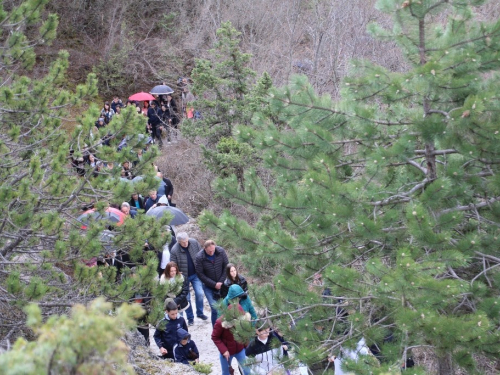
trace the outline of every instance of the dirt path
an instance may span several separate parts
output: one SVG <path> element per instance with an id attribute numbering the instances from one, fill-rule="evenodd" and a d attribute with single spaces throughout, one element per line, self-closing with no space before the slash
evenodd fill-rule
<path id="1" fill-rule="evenodd" d="M 221 369 L 219 357 L 219 351 L 211 339 L 212 327 L 210 320 L 210 309 L 205 298 L 204 305 L 204 312 L 209 318 L 208 320 L 204 321 L 198 318 L 195 318 L 194 325 L 189 327 L 189 332 L 197 346 L 200 353 L 200 362 L 212 364 L 212 375 L 221 375 Z M 154 352 L 159 354 L 159 349 L 153 339 L 154 329 L 150 329 L 151 347 Z M 194 298 L 194 292 L 192 289 L 190 294 L 192 299 L 190 302 L 193 307 L 195 303 Z M 237 371 L 234 373 L 238 374 L 236 363 L 236 360 L 233 360 L 233 368 Z"/>

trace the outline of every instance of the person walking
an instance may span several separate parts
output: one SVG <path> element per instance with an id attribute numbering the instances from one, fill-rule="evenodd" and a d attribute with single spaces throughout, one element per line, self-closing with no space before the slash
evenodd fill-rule
<path id="1" fill-rule="evenodd" d="M 246 279 L 238 273 L 236 265 L 232 263 L 228 263 L 226 267 L 226 278 L 221 288 L 221 297 L 224 298 L 227 296 L 230 286 L 235 284 L 240 286 L 244 292 L 248 292 L 248 287 Z"/>
<path id="2" fill-rule="evenodd" d="M 176 237 L 177 243 L 171 248 L 170 255 L 170 261 L 175 262 L 178 266 L 181 273 L 186 277 L 193 287 L 195 295 L 196 313 L 197 317 L 203 320 L 207 320 L 208 318 L 203 312 L 203 288 L 202 283 L 198 277 L 195 265 L 195 256 L 201 251 L 203 251 L 201 246 L 197 240 L 193 238 L 190 238 L 186 232 L 179 232 Z M 194 318 L 193 309 L 191 305 L 186 310 L 186 314 L 188 321 L 188 325 L 194 325 Z M 189 292 L 187 298 L 190 303 L 191 300 L 190 293 Z"/>
<path id="3" fill-rule="evenodd" d="M 217 310 L 215 305 L 218 300 L 221 299 L 221 288 L 226 276 L 225 270 L 228 263 L 228 258 L 225 250 L 221 247 L 216 245 L 213 240 L 207 240 L 204 244 L 204 249 L 199 252 L 196 256 L 195 262 L 196 272 L 203 285 L 203 290 L 211 308 L 211 316 L 212 326 L 214 326 L 217 319 Z"/>
<path id="4" fill-rule="evenodd" d="M 220 353 L 219 355 L 222 373 L 222 375 L 230 375 L 229 367 L 231 366 L 232 359 L 236 358 L 242 368 L 245 375 L 250 375 L 250 371 L 248 367 L 245 366 L 246 356 L 244 344 L 236 341 L 231 330 L 237 325 L 240 319 L 245 319 L 250 320 L 250 317 L 246 315 L 240 305 L 237 305 L 237 310 L 229 311 L 236 307 L 232 306 L 228 311 L 227 314 L 236 319 L 226 318 L 224 315 L 216 320 L 211 337 L 213 341 Z"/>
<path id="5" fill-rule="evenodd" d="M 148 124 L 152 132 L 152 138 L 154 143 L 155 138 L 157 140 L 160 147 L 162 146 L 162 141 L 160 125 L 161 125 L 161 120 L 157 106 L 157 102 L 153 101 L 152 100 L 151 105 L 147 110 Z"/>
<path id="6" fill-rule="evenodd" d="M 238 304 L 242 307 L 245 312 L 249 313 L 254 321 L 257 319 L 257 314 L 249 297 L 247 293 L 237 284 L 234 284 L 230 286 L 227 296 L 223 300 L 226 307 L 233 304 Z"/>
<path id="7" fill-rule="evenodd" d="M 187 296 L 189 292 L 189 285 L 187 280 L 182 274 L 179 270 L 178 265 L 174 262 L 169 262 L 166 266 L 164 273 L 161 276 L 159 282 L 161 285 L 165 285 L 166 298 L 172 298 L 178 307 L 179 313 L 181 313 L 188 307 L 189 303 Z"/>
<path id="8" fill-rule="evenodd" d="M 173 347 L 178 343 L 177 330 L 181 328 L 188 331 L 184 318 L 178 316 L 178 307 L 172 298 L 167 298 L 164 303 L 165 317 L 158 325 L 154 334 L 154 339 L 160 351 L 163 360 L 168 358 L 174 360 Z"/>

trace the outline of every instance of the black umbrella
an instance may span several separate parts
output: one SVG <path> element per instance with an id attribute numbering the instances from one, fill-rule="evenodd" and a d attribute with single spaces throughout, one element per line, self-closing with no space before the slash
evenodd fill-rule
<path id="1" fill-rule="evenodd" d="M 156 85 L 150 92 L 150 94 L 157 95 L 162 95 L 171 94 L 175 91 L 172 88 L 166 85 Z"/>
<path id="2" fill-rule="evenodd" d="M 154 208 L 149 209 L 146 214 L 148 216 L 152 216 L 156 218 L 160 218 L 167 212 L 171 213 L 174 216 L 169 225 L 181 225 L 187 223 L 189 220 L 188 216 L 181 210 L 175 207 L 169 206 L 159 206 Z"/>

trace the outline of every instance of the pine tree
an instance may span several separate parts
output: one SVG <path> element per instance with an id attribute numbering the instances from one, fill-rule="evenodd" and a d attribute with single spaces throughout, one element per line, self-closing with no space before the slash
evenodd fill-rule
<path id="1" fill-rule="evenodd" d="M 36 332 L 37 340 L 29 342 L 22 338 L 18 339 L 11 350 L 0 354 L 0 366 L 3 374 L 60 374 L 64 373 L 93 374 L 99 373 L 114 374 L 135 374 L 134 370 L 127 362 L 129 350 L 121 339 L 126 331 L 134 327 L 136 319 L 145 312 L 137 305 L 124 304 L 116 310 L 114 315 L 109 314 L 113 304 L 105 302 L 102 298 L 95 300 L 87 307 L 80 305 L 75 305 L 71 310 L 70 316 L 52 316 L 44 324 L 41 310 L 35 303 L 26 307 L 28 325 Z"/>
<path id="2" fill-rule="evenodd" d="M 89 152 L 102 162 L 113 162 L 118 165 L 126 160 L 138 161 L 133 151 L 143 147 L 144 139 L 138 136 L 145 129 L 145 120 L 128 107 L 105 128 L 95 132 L 94 123 L 99 114 L 99 108 L 94 105 L 72 124 L 68 110 L 96 97 L 96 77 L 90 73 L 86 83 L 77 86 L 74 92 L 68 89 L 65 76 L 68 65 L 68 53 L 62 50 L 41 78 L 30 78 L 26 75 L 36 62 L 34 47 L 42 43 L 48 43 L 56 37 L 57 17 L 42 10 L 47 1 L 26 1 L 8 11 L 0 7 L 0 39 L 2 43 L 0 70 L 1 83 L 0 90 L 0 309 L 2 320 L 0 339 L 11 340 L 25 329 L 23 308 L 30 302 L 38 301 L 44 317 L 54 313 L 63 313 L 77 302 L 84 303 L 102 294 L 115 303 L 127 302 L 136 293 L 151 292 L 154 296 L 162 297 L 153 282 L 157 263 L 155 254 L 143 254 L 144 239 L 159 249 L 167 239 L 158 222 L 146 217 L 126 221 L 122 228 L 115 227 L 110 238 L 104 238 L 103 231 L 109 223 L 105 221 L 92 222 L 84 232 L 76 219 L 82 211 L 82 207 L 92 203 L 101 212 L 112 202 L 119 204 L 130 199 L 131 192 L 146 191 L 157 184 L 151 164 L 157 154 L 157 149 L 150 150 L 135 168 L 134 173 L 145 177 L 140 183 L 134 184 L 120 180 L 120 170 L 100 174 L 93 178 L 93 168 L 84 167 L 79 175 L 70 160 L 80 158 Z M 136 278 L 131 270 L 124 270 L 124 282 L 117 286 L 114 267 L 102 269 L 86 267 L 82 261 L 102 254 L 110 247 L 128 253 L 136 261 L 143 260 L 144 266 L 134 271 L 141 276 Z M 118 144 L 124 135 L 130 135 L 126 146 L 117 152 Z M 161 311 L 158 303 L 153 302 L 152 321 Z M 109 142 L 110 147 L 103 145 L 103 138 Z"/>
<path id="3" fill-rule="evenodd" d="M 367 61 L 353 61 L 349 76 L 344 80 L 341 99 L 334 101 L 326 95 L 318 96 L 304 77 L 296 76 L 286 88 L 271 90 L 269 112 L 254 116 L 254 126 L 238 127 L 239 141 L 253 144 L 276 180 L 270 190 L 254 171 L 247 172 L 245 193 L 235 188 L 235 177 L 217 180 L 216 188 L 219 193 L 248 208 L 258 219 L 253 225 L 225 213 L 218 218 L 208 211 L 202 217 L 202 224 L 217 231 L 220 243 L 244 250 L 241 260 L 254 274 L 269 276 L 279 271 L 270 284 L 254 293 L 253 297 L 297 349 L 297 358 L 309 364 L 319 363 L 342 348 L 353 347 L 363 336 L 369 346 L 378 351 L 377 360 L 344 361 L 345 367 L 357 374 L 398 373 L 414 350 L 430 349 L 437 355 L 437 374 L 455 374 L 459 365 L 469 373 L 480 373 L 476 362 L 477 354 L 497 359 L 500 352 L 499 320 L 500 316 L 498 247 L 500 222 L 499 164 L 500 160 L 498 71 L 500 67 L 500 21 L 489 23 L 476 21 L 472 9 L 485 1 L 407 0 L 382 0 L 377 3 L 378 10 L 393 15 L 394 25 L 392 31 L 373 24 L 369 30 L 377 37 L 397 42 L 410 67 L 407 72 L 393 72 Z M 425 374 L 427 370 L 420 366 L 411 373 Z"/>
<path id="4" fill-rule="evenodd" d="M 236 30 L 230 22 L 225 22 L 217 31 L 217 39 L 208 59 L 198 59 L 192 73 L 193 85 L 192 92 L 198 96 L 192 106 L 201 114 L 201 119 L 184 121 L 182 128 L 182 133 L 192 141 L 201 136 L 203 153 L 208 168 L 219 176 L 226 177 L 232 174 L 236 175 L 241 188 L 243 188 L 244 170 L 255 164 L 256 156 L 252 147 L 247 143 L 239 143 L 234 137 L 234 129 L 239 125 L 247 125 L 251 123 L 251 119 L 254 111 L 262 108 L 264 104 L 263 99 L 273 84 L 267 72 L 255 83 L 255 72 L 248 67 L 252 55 L 242 52 L 239 46 L 241 33 Z"/>

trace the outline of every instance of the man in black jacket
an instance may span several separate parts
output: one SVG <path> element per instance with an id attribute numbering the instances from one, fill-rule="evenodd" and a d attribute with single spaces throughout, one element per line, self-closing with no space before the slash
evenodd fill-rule
<path id="1" fill-rule="evenodd" d="M 211 316 L 212 326 L 214 326 L 217 319 L 217 311 L 215 305 L 216 301 L 221 298 L 220 291 L 222 285 L 226 277 L 225 270 L 228 263 L 228 258 L 225 250 L 221 247 L 216 245 L 213 240 L 207 240 L 204 245 L 204 250 L 201 250 L 196 256 L 195 262 L 196 272 L 203 285 L 203 290 L 211 308 Z"/>
<path id="2" fill-rule="evenodd" d="M 151 105 L 148 109 L 147 113 L 148 121 L 148 126 L 150 126 L 152 131 L 152 135 L 153 141 L 156 137 L 157 139 L 160 147 L 162 146 L 161 129 L 160 130 L 161 121 L 159 109 L 158 109 L 156 101 L 151 101 Z"/>
<path id="3" fill-rule="evenodd" d="M 195 266 L 195 256 L 201 251 L 203 251 L 201 246 L 197 240 L 193 238 L 190 238 L 186 232 L 179 232 L 176 237 L 177 243 L 171 247 L 170 254 L 170 261 L 175 262 L 178 266 L 180 271 L 188 280 L 192 285 L 195 293 L 196 309 L 196 313 L 197 317 L 203 320 L 207 320 L 208 318 L 203 312 L 203 288 L 200 279 L 198 278 Z M 186 314 L 188 321 L 188 325 L 194 325 L 194 316 L 191 304 L 186 310 Z M 190 294 L 187 295 L 188 301 L 191 302 Z"/>
<path id="4" fill-rule="evenodd" d="M 135 193 L 131 195 L 131 199 L 129 202 L 130 206 L 136 209 L 136 211 L 140 209 L 144 210 L 145 209 L 144 200 L 138 193 Z"/>
<path id="5" fill-rule="evenodd" d="M 165 195 L 167 198 L 169 203 L 172 207 L 172 198 L 174 190 L 173 184 L 172 184 L 171 180 L 165 177 L 164 177 L 162 172 L 158 171 L 156 176 L 161 180 L 160 185 L 157 191 L 158 196 L 160 196 Z"/>

